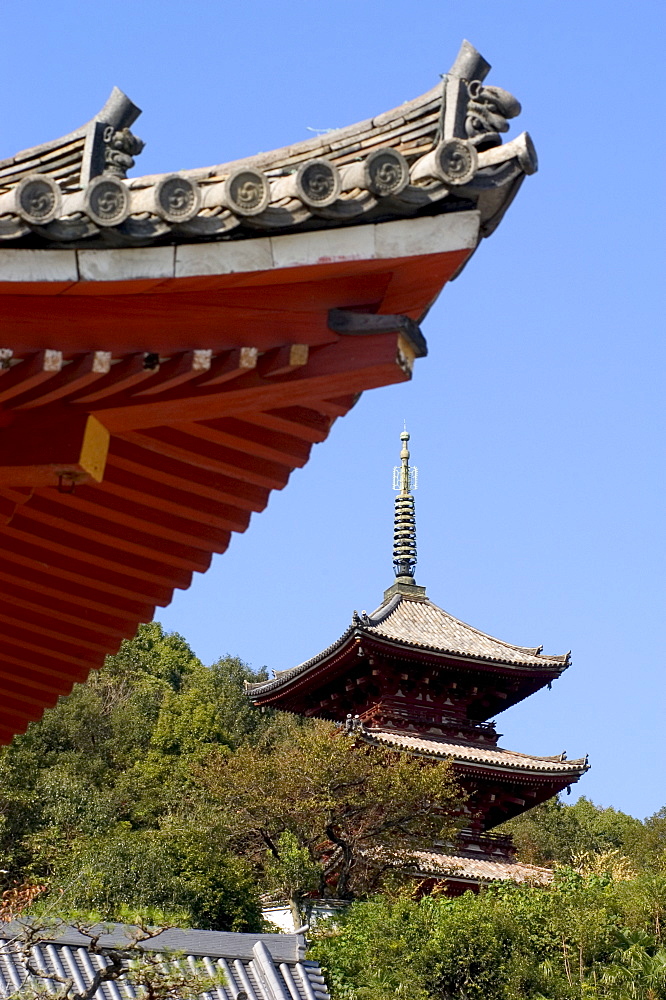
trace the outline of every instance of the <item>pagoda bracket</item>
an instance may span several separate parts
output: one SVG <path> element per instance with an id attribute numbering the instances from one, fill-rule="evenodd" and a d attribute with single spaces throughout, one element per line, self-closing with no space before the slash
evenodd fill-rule
<path id="1" fill-rule="evenodd" d="M 11 419 L 0 430 L 0 486 L 39 487 L 58 486 L 68 492 L 78 483 L 88 481 L 101 482 L 104 474 L 110 439 L 109 431 L 94 415 L 74 413 L 54 416 L 47 422 L 42 412 L 19 414 L 6 411 L 0 415 Z"/>
<path id="2" fill-rule="evenodd" d="M 360 336 L 397 331 L 401 333 L 412 349 L 416 358 L 427 356 L 428 350 L 426 340 L 418 324 L 413 319 L 404 315 L 358 313 L 351 311 L 336 309 L 330 309 L 328 315 L 328 325 L 330 330 L 343 335 Z"/>

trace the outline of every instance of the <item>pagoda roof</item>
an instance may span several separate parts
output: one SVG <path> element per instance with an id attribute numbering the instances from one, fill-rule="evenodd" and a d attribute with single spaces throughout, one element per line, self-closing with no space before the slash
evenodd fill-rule
<path id="1" fill-rule="evenodd" d="M 456 854 L 436 851 L 414 851 L 409 853 L 419 874 L 429 877 L 446 878 L 456 882 L 486 884 L 495 881 L 509 881 L 547 886 L 552 881 L 553 873 L 551 869 L 533 865 L 510 859 L 496 860 L 484 857 L 476 858 L 465 857 Z"/>
<path id="2" fill-rule="evenodd" d="M 504 749 L 499 747 L 481 747 L 477 744 L 443 737 L 373 729 L 363 729 L 360 733 L 362 739 L 371 744 L 376 744 L 425 756 L 450 760 L 461 766 L 523 773 L 527 775 L 544 775 L 551 779 L 564 779 L 575 782 L 589 767 L 586 758 L 567 760 L 563 754 L 547 757 L 534 756 Z"/>
<path id="3" fill-rule="evenodd" d="M 570 654 L 554 655 L 542 654 L 542 647 L 524 647 L 511 644 L 495 638 L 456 618 L 426 598 L 412 598 L 396 593 L 389 601 L 384 603 L 363 622 L 363 629 L 369 634 L 436 652 L 518 667 L 540 667 L 560 672 L 568 666 Z"/>
<path id="4" fill-rule="evenodd" d="M 495 638 L 457 619 L 425 597 L 416 598 L 397 593 L 370 615 L 359 617 L 355 612 L 353 622 L 335 642 L 318 654 L 296 667 L 277 672 L 273 679 L 248 685 L 248 692 L 253 701 L 285 689 L 304 678 L 338 653 L 352 640 L 373 639 L 394 644 L 402 649 L 409 648 L 492 666 L 514 670 L 521 669 L 557 676 L 569 666 L 569 653 L 558 655 L 544 655 L 541 651 L 542 647 L 523 647 L 510 644 Z"/>

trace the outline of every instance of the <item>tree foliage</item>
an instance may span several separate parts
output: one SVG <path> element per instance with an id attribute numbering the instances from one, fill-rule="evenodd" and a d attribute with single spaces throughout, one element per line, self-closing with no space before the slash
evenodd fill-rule
<path id="1" fill-rule="evenodd" d="M 336 1000 L 385 1000 L 396 995 L 417 1000 L 579 1000 L 583 998 L 662 1000 L 666 995 L 666 950 L 660 928 L 666 911 L 666 878 L 661 875 L 659 889 L 659 922 L 650 906 L 635 906 L 641 879 L 633 882 L 560 868 L 551 888 L 499 883 L 477 895 L 467 893 L 453 900 L 431 895 L 419 901 L 409 898 L 383 898 L 352 904 L 338 928 L 321 930 L 313 954 L 323 963 Z"/>
<path id="2" fill-rule="evenodd" d="M 447 764 L 436 764 L 388 751 L 356 746 L 333 726 L 253 709 L 244 693 L 244 682 L 258 679 L 238 658 L 226 657 L 205 668 L 182 638 L 152 622 L 139 629 L 101 669 L 0 754 L 0 850 L 7 888 L 16 883 L 49 885 L 50 901 L 59 896 L 61 912 L 98 913 L 106 919 L 123 919 L 129 912 L 175 914 L 179 922 L 219 929 L 258 929 L 261 923 L 258 894 L 272 891 L 297 903 L 310 891 L 349 897 L 374 890 L 393 867 L 396 849 L 427 845 L 451 833 L 450 812 L 460 797 Z"/>
<path id="3" fill-rule="evenodd" d="M 666 859 L 666 809 L 643 822 L 627 814 L 611 808 L 598 807 L 587 798 L 581 797 L 573 806 L 565 806 L 558 798 L 547 801 L 497 828 L 499 832 L 511 833 L 518 848 L 518 857 L 525 862 L 539 865 L 572 864 L 578 856 L 590 853 L 603 854 L 609 851 L 618 850 L 639 868 L 661 866 Z"/>
<path id="4" fill-rule="evenodd" d="M 258 677 L 237 658 L 225 657 L 209 668 L 203 666 L 181 636 L 166 633 L 157 622 L 141 626 L 134 640 L 123 642 L 117 656 L 108 657 L 104 668 L 93 675 L 0 753 L 0 867 L 5 870 L 5 889 L 22 883 L 51 885 L 51 897 L 62 894 L 63 909 L 98 911 L 110 920 L 128 907 L 177 912 L 181 921 L 223 929 L 257 929 L 260 925 L 257 890 L 247 864 L 220 845 L 213 850 L 200 826 L 173 838 L 161 829 L 188 795 L 193 765 L 214 747 L 229 754 L 268 722 L 247 704 L 242 683 Z"/>
<path id="5" fill-rule="evenodd" d="M 257 930 L 261 928 L 260 894 L 289 899 L 297 911 L 308 894 L 335 895 L 353 901 L 339 931 L 328 930 L 317 943 L 317 954 L 327 965 L 336 1000 L 388 1000 L 394 996 L 496 1000 L 665 999 L 666 808 L 644 821 L 582 799 L 570 806 L 554 799 L 505 824 L 514 835 L 522 861 L 560 867 L 551 889 L 506 885 L 450 901 L 437 895 L 417 902 L 408 876 L 394 877 L 413 850 L 451 837 L 451 815 L 461 800 L 448 766 L 355 743 L 332 726 L 251 708 L 242 686 L 259 677 L 234 656 L 204 667 L 183 639 L 153 623 L 145 626 L 99 671 L 0 753 L 0 919 L 54 910 L 85 919 L 139 920 L 222 929 Z"/>
<path id="6" fill-rule="evenodd" d="M 263 743 L 243 745 L 232 754 L 215 753 L 198 768 L 196 779 L 203 793 L 204 810 L 213 810 L 217 829 L 236 852 L 255 862 L 259 873 L 268 871 L 274 883 L 281 881 L 293 900 L 314 887 L 321 894 L 347 898 L 376 889 L 386 872 L 394 873 L 398 857 L 402 864 L 410 848 L 429 847 L 435 839 L 452 836 L 452 813 L 462 798 L 449 764 L 431 762 L 412 756 L 356 743 L 331 723 L 288 721 L 282 719 L 277 734 L 268 729 Z M 303 884 L 297 885 L 296 870 L 303 872 Z"/>

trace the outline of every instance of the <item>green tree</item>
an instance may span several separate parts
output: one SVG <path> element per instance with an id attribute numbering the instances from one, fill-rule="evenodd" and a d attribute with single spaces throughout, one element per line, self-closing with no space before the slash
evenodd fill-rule
<path id="1" fill-rule="evenodd" d="M 134 639 L 123 642 L 117 654 L 82 684 L 0 752 L 0 867 L 6 871 L 6 886 L 31 878 L 40 882 L 57 872 L 80 838 L 111 836 L 118 822 L 128 823 L 133 830 L 154 830 L 189 795 L 191 766 L 214 746 L 225 752 L 247 739 L 254 739 L 270 718 L 253 711 L 243 693 L 244 682 L 258 677 L 237 658 L 223 657 L 210 669 L 201 663 L 181 636 L 165 632 L 158 622 L 140 626 Z"/>
<path id="2" fill-rule="evenodd" d="M 629 856 L 641 868 L 654 872 L 661 872 L 666 871 L 666 806 L 645 820 L 640 826 L 633 830 L 627 840 L 626 848 Z"/>
<path id="3" fill-rule="evenodd" d="M 166 918 L 182 925 L 221 930 L 247 931 L 260 929 L 262 921 L 254 875 L 247 863 L 221 848 L 214 848 L 202 831 L 147 830 L 135 831 L 121 824 L 112 833 L 102 837 L 78 838 L 68 859 L 62 859 L 52 875 L 50 900 L 61 895 L 60 913 L 100 914 L 104 919 L 121 920 L 138 913 L 146 920 Z"/>
<path id="4" fill-rule="evenodd" d="M 498 832 L 511 833 L 518 848 L 518 855 L 521 860 L 537 865 L 570 864 L 579 855 L 591 852 L 602 853 L 616 849 L 626 854 L 632 854 L 634 845 L 640 841 L 643 825 L 640 820 L 612 808 L 601 808 L 582 796 L 573 806 L 564 805 L 559 799 L 555 798 L 533 808 L 498 828 Z"/>
<path id="5" fill-rule="evenodd" d="M 454 825 L 451 817 L 462 799 L 449 765 L 356 743 L 331 724 L 282 719 L 262 744 L 246 744 L 231 754 L 214 753 L 195 772 L 202 795 L 201 815 L 236 852 L 251 859 L 260 873 L 265 870 L 266 850 L 279 865 L 286 865 L 285 851 L 306 852 L 319 871 L 319 892 L 346 898 L 366 892 L 407 861 L 410 849 L 430 846 L 435 839 L 450 836 Z M 303 886 L 294 888 L 294 903 Z"/>
<path id="6" fill-rule="evenodd" d="M 291 831 L 284 831 L 275 840 L 273 850 L 266 851 L 263 875 L 263 883 L 268 893 L 272 893 L 278 899 L 287 899 L 290 904 L 295 928 L 302 924 L 302 903 L 307 894 L 315 892 L 319 889 L 321 882 L 321 867 L 319 862 L 313 859 L 309 850 L 299 844 L 298 838 Z"/>
<path id="7" fill-rule="evenodd" d="M 611 874 L 561 868 L 549 888 L 499 882 L 481 892 L 450 899 L 435 895 L 423 899 L 382 897 L 351 905 L 337 927 L 319 928 L 313 954 L 324 965 L 335 1000 L 388 1000 L 393 996 L 407 996 L 422 1000 L 579 1000 L 592 997 L 601 1000 L 665 999 L 664 947 L 656 933 L 652 911 L 657 887 L 651 886 L 652 899 L 645 892 L 646 875 L 613 878 Z M 666 878 L 659 891 L 662 908 L 666 903 Z"/>

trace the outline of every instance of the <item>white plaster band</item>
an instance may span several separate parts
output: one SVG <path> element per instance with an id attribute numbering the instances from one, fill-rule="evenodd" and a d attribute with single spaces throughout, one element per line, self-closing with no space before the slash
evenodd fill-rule
<path id="1" fill-rule="evenodd" d="M 475 249 L 479 238 L 479 211 L 466 211 L 414 219 L 244 240 L 203 242 L 164 247 L 57 250 L 0 249 L 0 281 L 74 281 L 78 279 L 95 282 L 175 278 L 265 271 L 274 269 L 348 261 L 403 258 Z"/>

